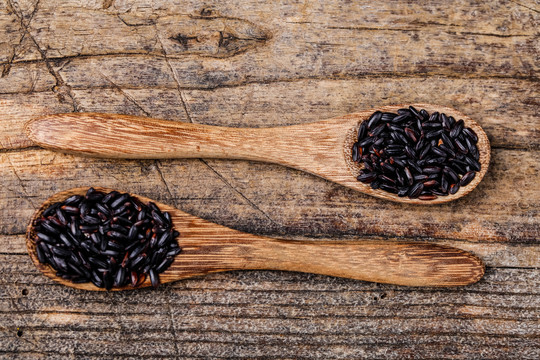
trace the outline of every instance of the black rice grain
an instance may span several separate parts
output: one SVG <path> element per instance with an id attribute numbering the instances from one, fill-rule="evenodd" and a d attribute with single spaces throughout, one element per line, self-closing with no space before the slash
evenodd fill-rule
<path id="1" fill-rule="evenodd" d="M 152 267 L 150 270 L 149 268 L 149 274 L 152 286 L 155 288 L 157 288 L 159 284 L 159 278 L 156 272 Z"/>
<path id="2" fill-rule="evenodd" d="M 465 186 L 469 184 L 474 178 L 475 176 L 475 172 L 471 171 L 463 175 L 463 176 L 460 181 L 460 186 Z"/>
<path id="3" fill-rule="evenodd" d="M 58 276 L 76 283 L 92 282 L 95 286 L 109 290 L 113 287 L 138 286 L 145 280 L 148 273 L 153 287 L 159 286 L 159 274 L 167 269 L 181 251 L 175 239 L 180 234 L 173 229 L 170 214 L 161 212 L 154 203 L 144 204 L 127 194 L 122 194 L 115 191 L 105 194 L 90 187 L 85 196 L 74 195 L 61 202 L 55 203 L 43 211 L 40 217 L 35 220 L 33 224 L 37 258 L 40 263 L 48 264 L 56 271 Z"/>
<path id="4" fill-rule="evenodd" d="M 411 106 L 407 109 L 399 109 L 396 114 L 378 111 L 371 115 L 369 119 L 360 124 L 357 141 L 353 144 L 352 155 L 353 161 L 363 164 L 363 168 L 357 177 L 358 181 L 370 184 L 372 189 L 379 189 L 402 196 L 424 200 L 432 200 L 440 196 L 452 195 L 458 192 L 460 188 L 469 184 L 481 168 L 479 160 L 480 155 L 477 147 L 478 137 L 474 131 L 466 126 L 463 120 L 457 120 L 443 113 L 434 112 L 430 115 L 425 109 L 418 110 Z"/>

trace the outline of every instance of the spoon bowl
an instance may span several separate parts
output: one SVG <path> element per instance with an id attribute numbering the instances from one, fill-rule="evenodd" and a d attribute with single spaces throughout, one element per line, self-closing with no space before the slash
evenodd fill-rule
<path id="1" fill-rule="evenodd" d="M 407 204 L 439 204 L 455 200 L 471 192 L 480 182 L 488 169 L 490 158 L 490 146 L 488 138 L 481 126 L 469 117 L 452 108 L 427 104 L 412 104 L 419 109 L 425 109 L 429 112 L 439 111 L 458 119 L 463 119 L 466 127 L 471 128 L 477 134 L 481 168 L 471 183 L 462 187 L 453 195 L 441 196 L 429 201 L 399 197 L 395 194 L 372 187 L 356 180 L 363 165 L 352 161 L 352 146 L 356 140 L 359 126 L 376 111 L 395 112 L 406 105 L 385 106 L 312 123 L 270 128 L 235 128 L 212 126 L 153 119 L 126 115 L 90 113 L 74 113 L 49 115 L 32 120 L 26 124 L 26 131 L 29 138 L 38 145 L 49 149 L 96 157 L 141 159 L 184 158 L 216 158 L 252 160 L 275 163 L 305 171 L 369 195 L 384 199 Z"/>
<path id="2" fill-rule="evenodd" d="M 299 241 L 275 239 L 241 232 L 202 219 L 162 203 L 156 202 L 146 197 L 129 194 L 144 203 L 153 202 L 163 211 L 170 214 L 173 226 L 180 234 L 177 240 L 182 252 L 176 256 L 170 267 L 159 276 L 162 284 L 215 272 L 238 270 L 276 270 L 306 272 L 383 283 L 411 286 L 458 286 L 471 284 L 478 281 L 484 275 L 484 266 L 481 260 L 471 253 L 455 248 L 425 243 L 382 241 Z M 63 201 L 73 195 L 84 195 L 89 188 L 75 188 L 54 194 L 36 211 L 27 229 L 27 237 L 26 241 L 28 252 L 35 266 L 45 275 L 57 282 L 78 289 L 98 291 L 106 291 L 90 283 L 74 283 L 56 275 L 56 271 L 48 265 L 39 262 L 36 251 L 34 223 L 48 207 L 57 202 Z M 95 187 L 97 191 L 108 193 L 113 189 Z M 128 290 L 135 289 L 129 285 L 111 290 Z M 149 279 L 135 288 L 151 286 Z"/>

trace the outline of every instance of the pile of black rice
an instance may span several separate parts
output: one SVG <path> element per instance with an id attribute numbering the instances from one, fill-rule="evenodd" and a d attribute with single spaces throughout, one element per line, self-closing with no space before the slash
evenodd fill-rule
<path id="1" fill-rule="evenodd" d="M 377 111 L 360 125 L 357 142 L 352 146 L 352 157 L 355 162 L 363 163 L 364 167 L 357 178 L 361 182 L 370 184 L 373 189 L 380 189 L 403 197 L 407 196 L 412 199 L 432 200 L 438 197 L 457 193 L 460 188 L 470 183 L 481 168 L 477 146 L 478 138 L 476 133 L 465 125 L 463 120 L 457 120 L 443 113 L 435 112 L 430 115 L 425 109 L 418 110 L 412 107 L 400 109 L 395 113 Z"/>
<path id="2" fill-rule="evenodd" d="M 167 269 L 181 250 L 175 239 L 180 234 L 173 229 L 170 214 L 162 211 L 152 202 L 145 204 L 128 194 L 115 191 L 104 193 L 90 188 L 84 196 L 74 195 L 64 201 L 51 204 L 33 223 L 37 256 L 41 263 L 48 264 L 56 271 L 56 275 L 76 283 L 92 282 L 95 286 L 109 290 L 113 287 L 138 286 L 144 282 L 148 275 L 154 288 L 159 285 L 159 274 Z"/>

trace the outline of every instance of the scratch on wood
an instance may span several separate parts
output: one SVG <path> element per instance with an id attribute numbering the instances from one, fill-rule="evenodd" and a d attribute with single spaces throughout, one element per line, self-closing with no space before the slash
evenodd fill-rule
<path id="1" fill-rule="evenodd" d="M 248 198 L 241 192 L 239 190 L 232 186 L 232 184 L 226 179 L 205 160 L 201 159 L 199 160 L 203 163 L 226 185 L 245 200 L 249 205 L 262 214 L 270 221 L 275 225 L 279 227 L 281 227 L 280 225 Z"/>
<path id="2" fill-rule="evenodd" d="M 190 114 L 188 110 L 186 100 L 184 95 L 182 91 L 179 91 L 180 97 L 181 102 L 185 113 L 190 123 L 194 123 Z"/>
<path id="3" fill-rule="evenodd" d="M 139 27 L 146 26 L 155 25 L 155 21 L 152 19 L 138 19 L 142 21 L 135 23 L 137 22 L 129 22 L 126 17 L 119 14 L 115 16 L 125 25 L 129 27 Z"/>
<path id="4" fill-rule="evenodd" d="M 158 174 L 165 187 L 170 198 L 177 209 L 178 205 L 176 199 L 173 195 L 167 182 L 164 176 L 160 167 L 161 166 L 161 162 L 160 161 L 156 159 L 154 162 L 155 167 Z"/>
<path id="5" fill-rule="evenodd" d="M 538 10 L 533 8 L 520 3 L 513 0 L 511 0 L 509 1 L 517 5 L 525 8 L 534 12 L 539 13 L 540 13 L 540 10 Z"/>
<path id="6" fill-rule="evenodd" d="M 8 60 L 4 65 L 1 73 L 0 78 L 3 78 L 9 75 L 10 70 L 18 51 L 24 40 L 27 32 L 27 29 L 35 15 L 38 9 L 39 0 L 35 3 L 34 7 L 26 23 L 22 14 L 16 11 L 15 8 L 10 0 L 6 0 L 6 5 L 9 12 L 14 14 L 19 20 L 22 32 L 18 43 L 13 47 L 12 52 Z"/>
<path id="7" fill-rule="evenodd" d="M 98 71 L 100 75 L 112 85 L 114 89 L 118 91 L 120 93 L 129 101 L 133 104 L 145 115 L 149 117 L 150 113 L 143 108 L 132 96 L 127 93 L 119 86 L 115 83 L 108 77 L 100 71 Z"/>
<path id="8" fill-rule="evenodd" d="M 184 111 L 189 122 L 193 123 L 193 122 L 187 108 L 186 102 L 184 98 L 184 94 L 182 92 L 182 88 L 176 73 L 173 68 L 167 55 L 167 53 L 159 35 L 159 32 L 156 25 L 155 30 L 156 28 L 156 36 L 160 44 L 165 60 L 173 78 L 176 84 L 179 95 Z"/>
<path id="9" fill-rule="evenodd" d="M 71 99 L 72 106 L 74 111 L 77 112 L 81 110 L 74 96 L 70 85 L 65 82 L 61 75 L 59 71 L 55 71 L 51 63 L 51 61 L 47 56 L 45 51 L 41 47 L 34 37 L 31 34 L 28 29 L 28 25 L 24 27 L 25 34 L 31 39 L 46 65 L 49 72 L 55 79 L 56 83 L 52 90 L 56 93 L 60 101 L 60 102 L 64 102 L 66 96 Z M 37 8 L 37 3 L 36 4 L 36 10 Z"/>
<path id="10" fill-rule="evenodd" d="M 32 207 L 32 208 L 36 209 L 36 207 L 31 200 L 31 198 L 24 185 L 22 180 L 15 169 L 15 167 L 12 162 L 9 156 L 7 156 L 7 159 L 10 165 L 11 169 L 13 173 L 17 179 L 20 187 L 25 196 L 24 197 Z"/>

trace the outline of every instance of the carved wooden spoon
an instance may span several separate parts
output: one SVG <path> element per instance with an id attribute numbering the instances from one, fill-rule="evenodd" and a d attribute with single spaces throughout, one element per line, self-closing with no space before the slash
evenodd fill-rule
<path id="1" fill-rule="evenodd" d="M 484 274 L 484 267 L 482 261 L 471 253 L 455 248 L 425 243 L 411 243 L 387 241 L 301 241 L 281 240 L 245 233 L 212 223 L 169 206 L 144 197 L 131 194 L 145 204 L 152 200 L 163 211 L 167 211 L 171 216 L 173 227 L 180 232 L 178 243 L 182 250 L 168 269 L 160 275 L 161 282 L 166 283 L 214 272 L 255 269 L 279 270 L 305 272 L 384 283 L 412 286 L 457 286 L 471 284 L 478 281 Z M 89 283 L 76 284 L 57 276 L 53 268 L 39 262 L 34 241 L 33 221 L 41 216 L 41 213 L 53 203 L 63 201 L 73 195 L 84 195 L 89 188 L 75 188 L 55 194 L 42 204 L 33 217 L 27 229 L 27 247 L 31 258 L 37 268 L 47 276 L 56 281 L 65 285 L 84 290 L 104 290 Z M 96 188 L 96 190 L 108 193 L 113 189 Z M 150 286 L 149 279 L 138 287 Z M 127 290 L 133 287 L 125 287 L 112 290 Z"/>
<path id="2" fill-rule="evenodd" d="M 381 190 L 373 190 L 370 186 L 357 180 L 362 165 L 352 161 L 352 145 L 356 141 L 359 124 L 377 110 L 395 112 L 405 105 L 389 106 L 368 110 L 314 123 L 270 128 L 233 128 L 202 125 L 115 114 L 76 113 L 49 115 L 30 121 L 26 126 L 27 136 L 37 144 L 46 148 L 91 156 L 117 158 L 218 158 L 254 160 L 275 163 L 305 171 L 356 190 L 376 197 L 404 203 L 425 204 L 438 204 L 458 199 L 473 190 L 485 175 L 490 161 L 490 146 L 488 138 L 481 126 L 470 118 L 454 109 L 437 105 L 413 104 L 418 109 L 425 109 L 430 113 L 438 111 L 465 121 L 465 125 L 475 131 L 478 136 L 477 146 L 480 154 L 481 169 L 470 184 L 461 188 L 457 193 L 428 201 L 403 197 Z"/>

